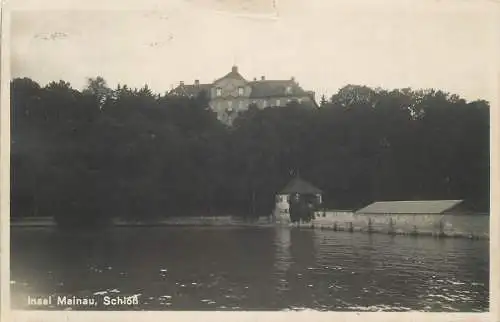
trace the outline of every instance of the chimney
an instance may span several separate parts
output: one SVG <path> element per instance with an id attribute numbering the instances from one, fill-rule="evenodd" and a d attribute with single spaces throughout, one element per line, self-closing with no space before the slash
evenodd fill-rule
<path id="1" fill-rule="evenodd" d="M 291 81 L 295 82 L 295 77 L 292 76 L 291 79 Z"/>
<path id="2" fill-rule="evenodd" d="M 254 76 L 253 81 L 257 81 L 257 78 L 255 77 Z"/>
<path id="3" fill-rule="evenodd" d="M 180 85 L 183 86 L 184 86 L 184 81 L 180 81 Z"/>
<path id="4" fill-rule="evenodd" d="M 195 80 L 195 85 L 198 86 L 199 86 L 200 82 L 199 84 L 199 80 Z"/>
<path id="5" fill-rule="evenodd" d="M 239 72 L 238 71 L 238 67 L 237 66 L 233 66 L 232 68 L 232 72 L 235 73 Z"/>
<path id="6" fill-rule="evenodd" d="M 261 80 L 265 80 L 265 76 L 261 76 Z"/>

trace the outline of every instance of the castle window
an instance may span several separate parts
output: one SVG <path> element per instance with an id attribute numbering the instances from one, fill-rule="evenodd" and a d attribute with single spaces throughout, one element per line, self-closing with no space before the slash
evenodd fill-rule
<path id="1" fill-rule="evenodd" d="M 287 94 L 291 94 L 292 93 L 292 89 L 291 86 L 287 86 L 286 88 L 286 92 Z"/>
<path id="2" fill-rule="evenodd" d="M 281 102 L 280 101 L 278 98 L 276 101 L 276 106 L 278 106 L 279 107 Z"/>
<path id="3" fill-rule="evenodd" d="M 300 97 L 298 100 L 298 103 L 302 103 L 302 99 Z"/>
<path id="4" fill-rule="evenodd" d="M 238 94 L 239 96 L 243 96 L 244 94 L 244 88 L 243 87 L 239 87 L 238 90 Z"/>
<path id="5" fill-rule="evenodd" d="M 243 109 L 244 107 L 244 101 L 240 101 L 239 104 L 239 109 Z"/>
<path id="6" fill-rule="evenodd" d="M 268 105 L 268 103 L 265 99 L 263 102 L 263 106 L 265 109 Z"/>
<path id="7" fill-rule="evenodd" d="M 221 96 L 222 94 L 222 89 L 221 88 L 217 88 L 216 91 L 216 96 Z"/>

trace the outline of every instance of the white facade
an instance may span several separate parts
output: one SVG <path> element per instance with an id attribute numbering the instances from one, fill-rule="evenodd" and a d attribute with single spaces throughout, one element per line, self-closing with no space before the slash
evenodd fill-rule
<path id="1" fill-rule="evenodd" d="M 274 211 L 273 216 L 275 221 L 279 223 L 290 223 L 290 210 L 289 195 L 285 194 L 278 194 L 276 197 L 276 202 Z"/>

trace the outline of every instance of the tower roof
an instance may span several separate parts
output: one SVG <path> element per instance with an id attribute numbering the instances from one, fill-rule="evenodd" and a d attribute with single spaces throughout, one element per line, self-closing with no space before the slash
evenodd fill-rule
<path id="1" fill-rule="evenodd" d="M 280 192 L 280 193 L 285 194 L 291 194 L 295 193 L 306 194 L 321 194 L 322 192 L 320 189 L 314 186 L 310 183 L 304 180 L 297 176 L 290 181 Z"/>

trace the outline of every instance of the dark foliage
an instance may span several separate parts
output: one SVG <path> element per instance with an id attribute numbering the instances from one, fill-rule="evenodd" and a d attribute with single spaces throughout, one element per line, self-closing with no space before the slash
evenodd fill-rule
<path id="1" fill-rule="evenodd" d="M 290 198 L 290 219 L 293 223 L 302 221 L 307 223 L 314 219 L 314 212 L 318 209 L 318 205 L 316 201 L 316 197 L 314 196 L 297 195 Z"/>
<path id="2" fill-rule="evenodd" d="M 467 102 L 456 96 L 437 91 L 414 91 L 407 89 L 388 91 L 350 85 L 343 88 L 329 100 L 323 98 L 320 109 L 310 109 L 295 102 L 287 106 L 263 109 L 250 108 L 236 119 L 233 127 L 223 126 L 209 109 L 206 97 L 188 98 L 156 95 L 146 86 L 141 89 L 130 89 L 126 85 L 110 90 L 102 78 L 89 79 L 88 87 L 81 93 L 62 81 L 42 87 L 26 77 L 11 82 L 12 147 L 11 151 L 12 195 L 12 216 L 55 216 L 62 225 L 102 224 L 112 217 L 124 217 L 136 220 L 149 220 L 163 216 L 213 215 L 229 214 L 253 217 L 270 214 L 274 201 L 274 194 L 286 184 L 293 169 L 324 191 L 325 207 L 356 208 L 374 200 L 415 199 L 466 199 L 469 204 L 481 211 L 489 210 L 489 104 L 484 101 Z"/>

